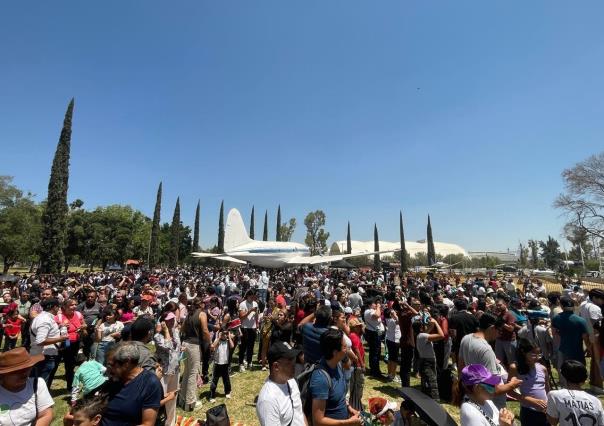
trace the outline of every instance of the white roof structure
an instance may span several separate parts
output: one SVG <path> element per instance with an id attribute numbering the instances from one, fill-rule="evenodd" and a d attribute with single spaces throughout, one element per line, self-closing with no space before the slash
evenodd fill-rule
<path id="1" fill-rule="evenodd" d="M 439 242 L 434 242 L 435 253 L 441 255 L 444 257 L 454 254 L 462 254 L 465 256 L 469 256 L 468 252 L 462 247 L 456 244 Z M 405 248 L 408 253 L 412 257 L 421 252 L 427 253 L 427 242 L 405 241 Z M 374 250 L 374 241 L 363 241 L 351 240 L 352 253 L 357 253 L 370 252 Z M 400 249 L 400 242 L 379 241 L 379 250 L 396 250 Z M 345 253 L 347 249 L 347 244 L 346 240 L 334 242 L 336 243 L 342 253 Z"/>

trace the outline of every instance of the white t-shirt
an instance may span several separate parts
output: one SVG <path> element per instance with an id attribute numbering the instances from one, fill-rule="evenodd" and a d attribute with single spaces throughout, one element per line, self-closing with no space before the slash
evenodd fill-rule
<path id="1" fill-rule="evenodd" d="M 460 412 L 461 426 L 493 426 L 485 417 L 485 414 L 492 420 L 494 425 L 499 425 L 499 411 L 491 400 L 487 400 L 484 405 L 480 406 L 484 414 L 472 403 L 467 401 L 462 404 Z"/>
<path id="2" fill-rule="evenodd" d="M 592 335 L 594 334 L 593 324 L 602 318 L 602 312 L 600 307 L 591 302 L 592 301 L 587 300 L 580 305 L 579 315 L 586 320 L 589 334 Z"/>
<path id="3" fill-rule="evenodd" d="M 35 355 L 42 354 L 51 356 L 52 355 L 58 355 L 58 344 L 52 344 L 43 346 L 40 344 L 49 338 L 55 338 L 60 336 L 60 331 L 58 326 L 54 319 L 54 317 L 50 312 L 44 311 L 33 319 L 30 331 L 32 345 L 31 343 L 30 355 Z"/>
<path id="4" fill-rule="evenodd" d="M 547 409 L 546 413 L 550 416 L 559 419 L 559 426 L 604 426 L 604 415 L 602 405 L 598 398 L 589 394 L 584 391 L 562 389 L 550 391 L 548 395 Z"/>
<path id="5" fill-rule="evenodd" d="M 35 419 L 36 415 L 36 399 L 33 392 L 33 378 L 29 378 L 24 389 L 16 393 L 7 391 L 0 385 L 0 425 L 15 426 L 30 426 Z M 38 377 L 37 394 L 37 400 L 38 414 L 46 409 L 54 405 L 53 400 L 43 379 Z"/>
<path id="6" fill-rule="evenodd" d="M 256 410 L 261 426 L 274 426 L 279 425 L 286 426 L 290 424 L 293 426 L 305 426 L 303 409 L 298 386 L 295 379 L 290 379 L 287 384 L 277 384 L 268 378 L 265 382 L 259 394 L 256 407 Z"/>
<path id="7" fill-rule="evenodd" d="M 104 323 L 100 326 L 101 328 L 101 342 L 113 342 L 117 341 L 110 335 L 122 331 L 124 327 L 123 322 L 117 321 L 112 324 L 108 323 Z"/>
<path id="8" fill-rule="evenodd" d="M 241 328 L 251 328 L 255 329 L 258 315 L 258 313 L 257 308 L 254 312 L 250 312 L 251 309 L 259 307 L 256 301 L 249 302 L 246 300 L 241 302 L 239 306 L 239 311 L 242 312 L 247 311 L 248 313 L 246 317 L 241 321 Z"/>
<path id="9" fill-rule="evenodd" d="M 384 326 L 380 318 L 375 319 L 371 316 L 375 314 L 376 310 L 370 308 L 365 311 L 364 316 L 364 320 L 366 324 L 367 330 L 372 331 L 376 331 L 381 334 L 384 330 Z"/>
<path id="10" fill-rule="evenodd" d="M 386 340 L 393 341 L 391 342 L 400 343 L 401 333 L 400 327 L 398 322 L 392 318 L 388 318 L 386 321 Z"/>

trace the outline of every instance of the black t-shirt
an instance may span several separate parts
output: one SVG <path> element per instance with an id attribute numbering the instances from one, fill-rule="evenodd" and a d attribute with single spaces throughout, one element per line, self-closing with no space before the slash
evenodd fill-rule
<path id="1" fill-rule="evenodd" d="M 462 311 L 453 314 L 449 320 L 449 329 L 452 330 L 452 329 L 456 330 L 456 335 L 453 341 L 452 346 L 452 350 L 455 354 L 458 352 L 461 340 L 465 335 L 476 332 L 479 324 L 477 318 L 473 315 L 466 311 Z"/>
<path id="2" fill-rule="evenodd" d="M 143 370 L 140 374 L 131 381 L 125 385 L 118 382 L 109 383 L 106 389 L 109 395 L 109 401 L 101 422 L 101 426 L 125 426 L 138 425 L 142 423 L 142 411 L 147 408 L 154 408 L 159 409 L 161 400 L 163 396 L 163 390 L 160 381 L 153 372 Z"/>

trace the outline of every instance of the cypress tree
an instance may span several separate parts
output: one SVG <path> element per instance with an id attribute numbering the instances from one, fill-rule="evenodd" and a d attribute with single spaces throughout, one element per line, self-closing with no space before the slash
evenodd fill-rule
<path id="1" fill-rule="evenodd" d="M 250 222 L 250 230 L 249 237 L 253 240 L 255 236 L 255 232 L 254 228 L 255 222 L 255 212 L 254 205 L 252 208 Z"/>
<path id="2" fill-rule="evenodd" d="M 179 258 L 180 236 L 180 207 L 179 198 L 178 196 L 176 203 L 174 211 L 173 218 L 171 226 L 171 245 L 170 266 L 175 268 L 178 264 Z"/>
<path id="3" fill-rule="evenodd" d="M 268 220 L 267 211 L 265 211 L 264 223 L 263 236 L 263 241 L 268 241 Z"/>
<path id="4" fill-rule="evenodd" d="M 161 209 L 162 187 L 162 182 L 160 182 L 157 192 L 156 200 L 153 218 L 151 233 L 149 249 L 149 267 L 154 267 L 159 264 L 160 256 L 159 236 L 160 234 L 160 215 Z"/>
<path id="5" fill-rule="evenodd" d="M 45 273 L 60 273 L 65 262 L 64 251 L 66 244 L 67 213 L 68 213 L 67 197 L 69 174 L 69 165 L 74 99 L 72 98 L 66 110 L 63 126 L 52 164 L 48 188 L 47 203 L 42 216 L 42 242 L 40 251 L 41 271 Z"/>
<path id="6" fill-rule="evenodd" d="M 281 215 L 280 204 L 278 207 L 277 217 L 276 228 L 276 241 L 281 241 Z"/>
<path id="7" fill-rule="evenodd" d="M 196 209 L 194 227 L 193 249 L 194 252 L 198 252 L 200 250 L 199 243 L 199 235 L 200 207 L 200 202 L 198 199 L 198 203 Z"/>
<path id="8" fill-rule="evenodd" d="M 400 230 L 400 262 L 401 272 L 406 272 L 408 269 L 406 252 L 404 232 L 403 222 L 402 211 L 400 211 L 400 224 L 399 222 Z"/>
<path id="9" fill-rule="evenodd" d="M 374 251 L 379 251 L 379 240 L 378 233 L 377 224 L 374 224 Z M 375 253 L 374 258 L 374 271 L 380 271 L 381 267 L 380 255 Z"/>
<path id="10" fill-rule="evenodd" d="M 218 247 L 219 253 L 224 253 L 224 239 L 225 235 L 224 222 L 224 201 L 221 202 L 219 217 L 218 238 Z"/>
<path id="11" fill-rule="evenodd" d="M 436 258 L 434 245 L 433 238 L 430 216 L 428 214 L 427 236 L 427 254 L 428 266 L 432 266 L 436 262 Z"/>
<path id="12" fill-rule="evenodd" d="M 350 222 L 348 222 L 347 233 L 347 249 L 346 253 L 349 254 L 351 254 L 352 250 L 351 239 Z"/>

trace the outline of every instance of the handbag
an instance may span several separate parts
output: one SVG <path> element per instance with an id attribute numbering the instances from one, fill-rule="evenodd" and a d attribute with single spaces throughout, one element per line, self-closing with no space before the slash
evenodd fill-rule
<path id="1" fill-rule="evenodd" d="M 230 420 L 228 415 L 227 408 L 225 404 L 221 404 L 206 410 L 206 426 L 230 426 Z"/>

